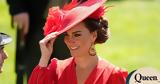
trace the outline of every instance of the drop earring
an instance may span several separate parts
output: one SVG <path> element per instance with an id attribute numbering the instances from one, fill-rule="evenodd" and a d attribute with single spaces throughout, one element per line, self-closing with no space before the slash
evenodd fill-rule
<path id="1" fill-rule="evenodd" d="M 89 51 L 89 55 L 94 56 L 96 56 L 96 52 L 94 43 L 92 43 L 90 47 L 88 53 Z"/>

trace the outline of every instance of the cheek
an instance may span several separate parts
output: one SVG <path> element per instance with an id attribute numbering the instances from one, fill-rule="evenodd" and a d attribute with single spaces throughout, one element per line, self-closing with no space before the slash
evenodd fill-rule
<path id="1" fill-rule="evenodd" d="M 7 53 L 6 55 L 5 51 L 2 51 L 0 54 L 0 59 L 3 60 L 7 58 Z"/>
<path id="2" fill-rule="evenodd" d="M 89 46 L 90 47 L 91 42 L 89 38 L 87 37 L 83 39 L 80 41 L 80 45 L 82 49 L 83 47 L 83 51 L 84 49 L 85 51 L 88 50 Z"/>
<path id="3" fill-rule="evenodd" d="M 2 53 L 0 53 L 0 63 L 2 63 L 3 59 L 4 61 Z"/>
<path id="4" fill-rule="evenodd" d="M 0 63 L 2 60 L 2 56 L 0 52 Z"/>

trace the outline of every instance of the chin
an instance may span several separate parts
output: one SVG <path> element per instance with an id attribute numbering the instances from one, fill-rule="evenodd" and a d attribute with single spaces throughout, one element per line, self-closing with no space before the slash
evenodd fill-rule
<path id="1" fill-rule="evenodd" d="M 71 53 L 72 58 L 73 57 L 77 57 L 77 54 L 73 54 Z"/>
<path id="2" fill-rule="evenodd" d="M 71 56 L 74 57 L 78 57 L 80 54 L 81 53 L 71 52 Z"/>

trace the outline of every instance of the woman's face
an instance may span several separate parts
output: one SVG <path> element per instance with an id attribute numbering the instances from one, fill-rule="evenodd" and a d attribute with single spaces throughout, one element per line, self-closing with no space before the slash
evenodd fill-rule
<path id="1" fill-rule="evenodd" d="M 64 40 L 70 51 L 72 56 L 88 55 L 89 55 L 88 52 L 91 45 L 91 42 L 92 44 L 95 40 L 97 36 L 97 33 L 95 32 L 90 33 L 90 31 L 86 28 L 84 23 L 82 22 L 72 28 L 66 32 L 65 31 L 65 36 Z"/>

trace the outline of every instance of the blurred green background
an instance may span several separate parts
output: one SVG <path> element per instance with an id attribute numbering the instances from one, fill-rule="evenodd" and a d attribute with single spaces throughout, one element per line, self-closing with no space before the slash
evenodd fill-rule
<path id="1" fill-rule="evenodd" d="M 160 58 L 160 15 L 160 1 L 158 0 L 128 0 L 123 1 L 118 0 L 114 1 L 110 1 L 105 4 L 109 6 L 114 6 L 109 9 L 105 15 L 105 16 L 109 21 L 109 25 L 111 33 L 110 39 L 104 44 L 96 46 L 98 54 L 102 57 L 116 65 L 120 67 L 122 67 L 126 69 L 130 72 L 136 69 L 147 66 L 153 67 L 160 70 Z M 15 38 L 16 34 L 15 29 L 11 28 L 10 24 L 10 17 L 8 11 L 8 7 L 5 1 L 6 0 L 0 0 L 0 32 L 3 32 L 8 34 L 12 36 L 13 37 L 13 41 L 11 44 L 7 45 L 5 49 L 9 56 L 7 60 L 5 62 L 3 67 L 4 71 L 0 75 L 0 84 L 15 84 L 16 76 L 14 66 L 15 68 Z"/>

